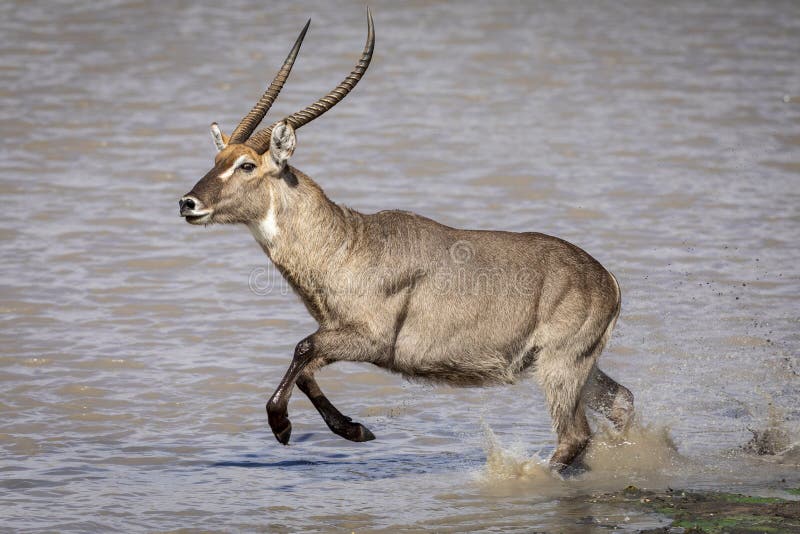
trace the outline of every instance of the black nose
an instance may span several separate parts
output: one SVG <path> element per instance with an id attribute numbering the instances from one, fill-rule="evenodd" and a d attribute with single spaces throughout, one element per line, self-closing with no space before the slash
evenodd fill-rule
<path id="1" fill-rule="evenodd" d="M 195 208 L 195 201 L 191 198 L 182 198 L 179 202 L 179 206 L 181 210 L 187 209 L 188 210 L 194 210 Z"/>

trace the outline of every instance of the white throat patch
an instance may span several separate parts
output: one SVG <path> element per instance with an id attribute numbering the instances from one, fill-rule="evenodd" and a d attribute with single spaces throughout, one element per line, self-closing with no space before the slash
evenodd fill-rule
<path id="1" fill-rule="evenodd" d="M 280 232 L 277 222 L 275 206 L 272 202 L 265 217 L 253 224 L 249 226 L 250 230 L 257 242 L 263 246 L 268 247 L 272 247 L 276 238 Z"/>

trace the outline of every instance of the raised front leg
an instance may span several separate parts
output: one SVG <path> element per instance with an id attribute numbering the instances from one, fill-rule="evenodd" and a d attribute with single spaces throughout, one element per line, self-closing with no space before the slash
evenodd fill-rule
<path id="1" fill-rule="evenodd" d="M 321 330 L 298 343 L 290 366 L 266 406 L 269 424 L 277 440 L 284 445 L 288 444 L 291 433 L 291 425 L 288 415 L 288 403 L 296 381 L 303 392 L 307 395 L 332 431 L 337 434 L 353 441 L 367 441 L 374 439 L 374 435 L 366 428 L 340 413 L 323 394 L 313 377 L 313 372 L 321 366 L 337 361 L 373 361 L 376 355 L 380 354 L 380 346 L 356 330 L 344 329 L 340 330 Z"/>
<path id="2" fill-rule="evenodd" d="M 313 340 L 313 335 L 303 340 L 296 346 L 293 358 L 287 371 L 266 406 L 269 424 L 277 440 L 284 445 L 288 444 L 291 433 L 291 424 L 288 418 L 288 403 L 296 380 L 299 375 L 315 358 Z"/>
<path id="3" fill-rule="evenodd" d="M 329 400 L 321 390 L 315 379 L 311 373 L 302 373 L 297 380 L 297 386 L 309 399 L 320 414 L 325 422 L 332 432 L 351 441 L 358 442 L 369 441 L 375 439 L 374 434 L 367 428 L 358 422 L 353 422 L 351 418 L 342 414 Z"/>

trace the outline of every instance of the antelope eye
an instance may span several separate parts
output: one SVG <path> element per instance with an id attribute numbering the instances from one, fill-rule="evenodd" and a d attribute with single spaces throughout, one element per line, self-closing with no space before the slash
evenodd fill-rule
<path id="1" fill-rule="evenodd" d="M 256 167 L 256 165 L 252 163 L 247 162 L 240 165 L 239 168 L 243 171 L 248 173 L 253 171 Z"/>

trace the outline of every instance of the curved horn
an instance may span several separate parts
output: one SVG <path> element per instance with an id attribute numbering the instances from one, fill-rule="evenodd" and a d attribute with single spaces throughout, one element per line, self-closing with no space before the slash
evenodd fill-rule
<path id="1" fill-rule="evenodd" d="M 373 19 L 369 8 L 367 8 L 368 26 L 368 34 L 366 43 L 360 59 L 350 74 L 334 89 L 316 102 L 284 119 L 288 123 L 295 129 L 299 128 L 323 114 L 343 99 L 357 84 L 369 66 L 373 53 L 375 40 Z M 274 126 L 283 121 L 278 121 L 269 127 L 258 131 L 248 140 L 246 144 L 262 154 L 269 148 L 271 133 Z"/>
<path id="2" fill-rule="evenodd" d="M 249 113 L 245 116 L 230 136 L 229 143 L 241 143 L 247 140 L 262 120 L 268 111 L 281 90 L 291 71 L 293 65 L 310 24 L 310 18 L 301 32 L 294 45 L 284 62 L 281 68 L 265 92 Z"/>

